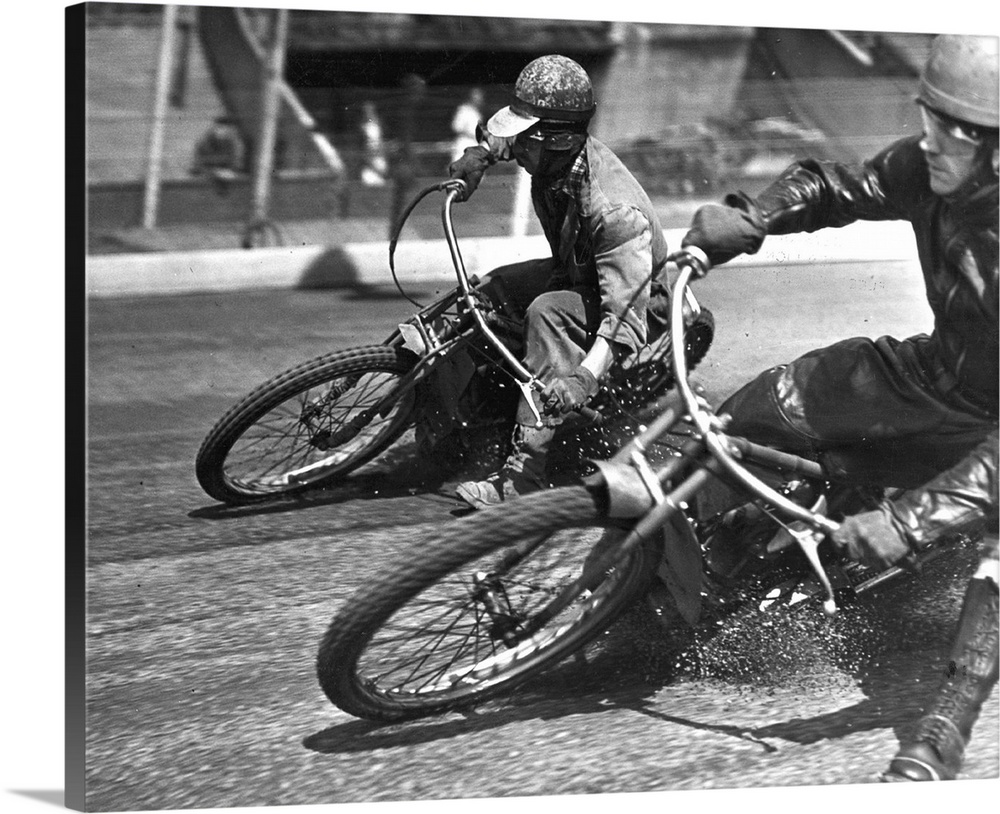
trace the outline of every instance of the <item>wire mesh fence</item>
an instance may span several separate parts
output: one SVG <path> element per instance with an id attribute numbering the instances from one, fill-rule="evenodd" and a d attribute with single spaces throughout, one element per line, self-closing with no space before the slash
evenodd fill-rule
<path id="1" fill-rule="evenodd" d="M 161 44 L 162 7 L 139 4 L 88 4 L 86 129 L 90 232 L 134 227 L 140 221 L 141 189 L 147 175 L 152 129 L 160 128 L 161 224 L 241 221 L 246 218 L 260 132 L 253 105 L 234 115 L 232 98 L 255 99 L 261 92 L 261 72 L 232 70 L 229 86 L 220 92 L 216 60 L 236 62 L 242 44 L 230 36 L 216 52 L 207 54 L 195 7 L 183 7 L 177 23 L 167 108 L 161 121 L 154 120 L 153 99 L 157 89 L 157 52 Z M 494 76 L 501 63 L 473 68 L 475 57 L 446 49 L 431 54 L 372 48 L 372 36 L 360 40 L 356 51 L 325 55 L 302 44 L 318 36 L 315 17 L 298 27 L 300 47 L 286 63 L 286 79 L 317 132 L 333 145 L 341 166 L 337 172 L 294 127 L 279 128 L 274 158 L 273 215 L 279 219 L 370 217 L 388 219 L 401 183 L 443 177 L 456 152 L 455 113 L 477 87 L 482 118 L 509 101 L 512 76 Z M 718 110 L 710 97 L 697 102 L 706 115 L 655 128 L 613 126 L 614 136 L 605 139 L 652 196 L 669 199 L 711 198 L 772 176 L 797 157 L 865 157 L 898 137 L 917 132 L 912 105 L 913 79 L 903 71 L 889 77 L 755 77 L 749 70 Z M 407 15 L 393 15 L 395 30 L 381 15 L 351 14 L 351 31 L 403 36 Z M 513 165 L 497 167 L 501 200 L 488 210 L 496 220 L 514 203 L 518 170 Z M 262 44 L 269 34 L 265 11 L 240 20 Z M 599 77 L 603 73 L 598 24 L 591 24 L 585 33 Z M 647 89 L 642 98 L 652 106 L 671 95 Z M 507 54 L 511 66 L 525 63 L 531 54 Z M 662 121 L 671 117 L 643 110 L 644 121 Z M 691 87 L 688 96 L 706 91 Z"/>

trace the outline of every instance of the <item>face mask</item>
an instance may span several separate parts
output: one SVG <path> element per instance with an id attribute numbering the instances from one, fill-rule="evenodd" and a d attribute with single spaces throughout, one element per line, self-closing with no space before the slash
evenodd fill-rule
<path id="1" fill-rule="evenodd" d="M 560 131 L 546 132 L 532 128 L 516 137 L 512 150 L 514 158 L 530 175 L 551 176 L 565 169 L 576 155 L 586 139 L 586 133 Z"/>

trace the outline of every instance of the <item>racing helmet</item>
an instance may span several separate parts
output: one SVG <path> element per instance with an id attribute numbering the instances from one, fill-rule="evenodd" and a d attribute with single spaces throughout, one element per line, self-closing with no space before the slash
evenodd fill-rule
<path id="1" fill-rule="evenodd" d="M 998 38 L 982 36 L 940 35 L 933 42 L 930 55 L 921 75 L 917 101 L 936 111 L 963 122 L 996 130 L 1000 121 L 998 107 Z"/>
<path id="2" fill-rule="evenodd" d="M 526 130 L 540 121 L 568 122 L 585 128 L 596 108 L 591 80 L 585 70 L 575 60 L 559 55 L 546 55 L 533 60 L 521 72 L 515 85 L 513 102 L 493 115 L 487 123 L 488 132 L 499 137 L 512 137 Z"/>

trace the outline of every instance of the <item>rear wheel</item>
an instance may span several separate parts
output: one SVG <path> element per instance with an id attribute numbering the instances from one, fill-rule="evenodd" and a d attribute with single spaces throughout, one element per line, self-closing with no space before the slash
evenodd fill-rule
<path id="1" fill-rule="evenodd" d="M 397 720 L 444 712 L 493 698 L 560 661 L 605 630 L 645 585 L 651 554 L 643 546 L 609 564 L 597 563 L 601 553 L 612 550 L 627 532 L 604 519 L 591 494 L 581 485 L 539 492 L 447 525 L 436 538 L 426 541 L 387 567 L 379 579 L 360 590 L 333 620 L 319 650 L 317 673 L 322 688 L 334 705 L 356 716 L 379 720 Z"/>
<path id="2" fill-rule="evenodd" d="M 249 503 L 295 492 L 335 480 L 371 460 L 398 438 L 407 427 L 415 403 L 412 389 L 392 399 L 401 379 L 413 368 L 413 354 L 390 346 L 374 346 L 335 352 L 304 363 L 264 383 L 229 410 L 206 436 L 195 461 L 198 481 L 209 495 L 228 504 Z"/>

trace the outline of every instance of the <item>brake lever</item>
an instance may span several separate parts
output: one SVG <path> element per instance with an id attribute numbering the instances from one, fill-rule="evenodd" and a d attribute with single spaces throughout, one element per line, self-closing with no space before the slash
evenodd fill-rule
<path id="1" fill-rule="evenodd" d="M 447 191 L 454 191 L 464 196 L 467 188 L 467 185 L 465 181 L 459 178 L 452 178 L 440 183 L 440 189 Z"/>
<path id="2" fill-rule="evenodd" d="M 544 385 L 537 378 L 527 382 L 518 380 L 517 384 L 532 413 L 535 422 L 534 427 L 539 428 L 544 426 L 541 414 L 532 395 L 533 391 L 540 391 L 544 389 Z M 588 423 L 595 426 L 603 425 L 604 416 L 598 411 L 588 406 L 582 406 L 574 411 Z"/>
<path id="3" fill-rule="evenodd" d="M 835 616 L 838 611 L 831 582 L 819 558 L 818 547 L 826 535 L 807 527 L 798 527 L 788 526 L 787 529 L 809 561 L 817 577 L 820 581 L 827 595 L 823 603 L 823 609 L 825 614 L 830 617 Z"/>
<path id="4" fill-rule="evenodd" d="M 517 384 L 521 391 L 522 397 L 527 403 L 535 420 L 535 428 L 541 428 L 543 424 L 541 416 L 533 396 L 533 391 L 541 390 L 541 384 L 536 378 L 528 381 L 517 380 Z"/>

